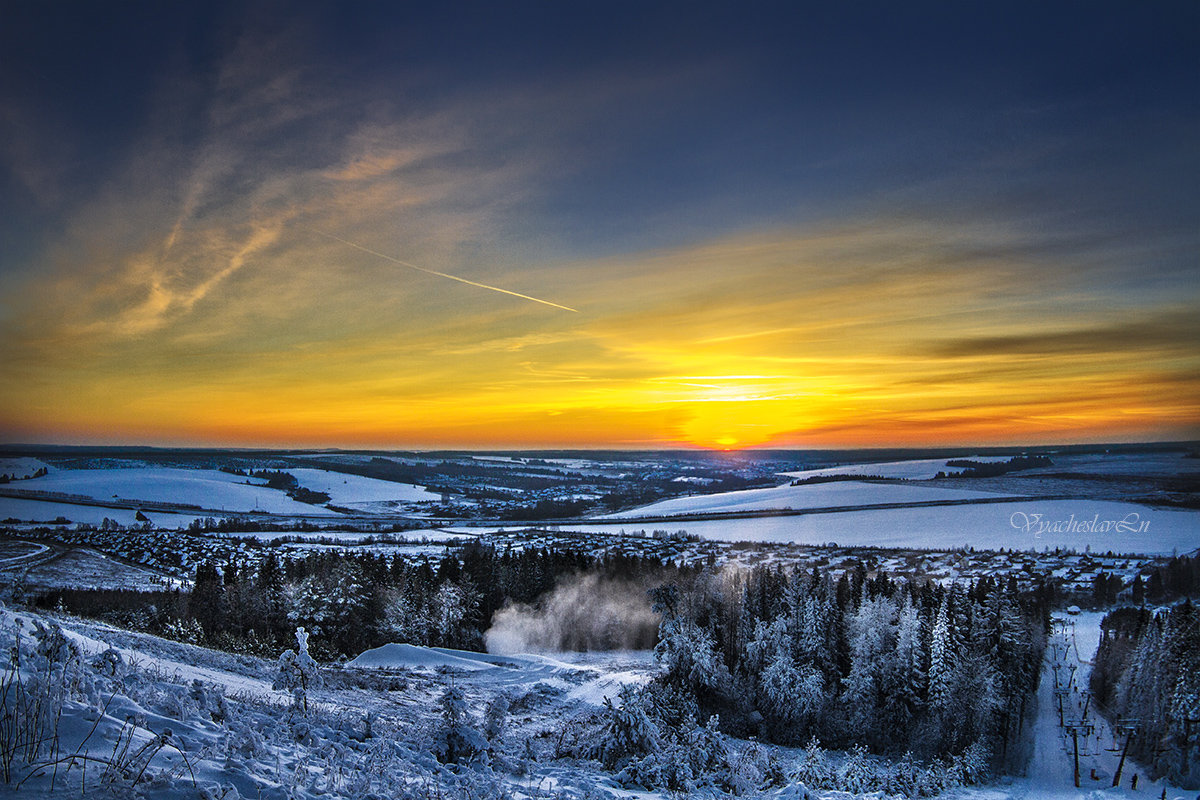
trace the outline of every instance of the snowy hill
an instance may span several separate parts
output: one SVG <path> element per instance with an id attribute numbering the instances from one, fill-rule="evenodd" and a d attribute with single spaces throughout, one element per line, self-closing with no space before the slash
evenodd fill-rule
<path id="1" fill-rule="evenodd" d="M 880 484 L 855 481 L 794 485 L 674 498 L 638 508 L 607 515 L 599 518 L 610 519 L 773 510 L 795 510 L 943 501 L 989 500 L 1007 496 L 989 492 L 893 484 Z"/>
<path id="2" fill-rule="evenodd" d="M 57 470 L 39 478 L 21 482 L 20 489 L 83 496 L 100 501 L 117 499 L 193 506 L 217 511 L 250 512 L 257 510 L 278 514 L 315 515 L 337 516 L 337 513 L 319 506 L 297 502 L 281 491 L 267 488 L 263 480 L 229 474 L 218 470 L 180 469 L 161 467 L 133 467 L 121 469 L 95 469 Z"/>
<path id="3" fill-rule="evenodd" d="M 0 732 L 0 752 L 14 756 L 0 779 L 13 797 L 141 797 L 163 800 L 187 798 L 330 798 L 401 797 L 418 799 L 439 797 L 588 800 L 677 797 L 673 790 L 646 791 L 624 784 L 597 761 L 563 752 L 564 738 L 577 737 L 605 719 L 622 685 L 647 681 L 653 666 L 620 653 L 571 656 L 578 664 L 535 656 L 508 657 L 395 644 L 364 653 L 350 665 L 364 669 L 322 669 L 324 688 L 309 689 L 310 711 L 304 714 L 285 692 L 273 689 L 274 662 L 218 652 L 70 618 L 6 610 L 0 612 L 0 646 L 20 649 L 19 669 L 5 672 L 3 688 L 18 719 L 26 723 L 38 708 L 54 711 L 31 722 L 43 741 L 20 750 L 11 728 Z M 728 759 L 712 779 L 699 780 L 687 796 L 835 800 L 900 796 L 807 789 L 797 781 L 812 753 L 722 738 L 698 741 L 695 748 L 715 748 Z M 947 795 L 963 800 L 1076 797 L 1053 703 L 1043 700 L 1034 725 L 1034 760 L 1029 774 L 1008 784 L 954 789 Z M 1096 642 L 1099 614 L 1079 616 L 1058 650 L 1080 668 L 1076 681 L 1086 681 L 1087 659 Z M 1084 762 L 1085 789 L 1102 789 L 1115 757 L 1100 747 Z M 447 736 L 461 736 L 478 747 L 477 755 L 452 764 L 438 761 Z M 871 761 L 820 755 L 831 775 L 872 768 Z M 1157 797 L 1163 786 L 1143 780 L 1139 792 L 1104 790 L 1104 798 Z M 374 674 L 381 666 L 401 673 Z M 691 759 L 702 750 L 672 756 Z M 1089 778 L 1094 766 L 1102 779 Z"/>

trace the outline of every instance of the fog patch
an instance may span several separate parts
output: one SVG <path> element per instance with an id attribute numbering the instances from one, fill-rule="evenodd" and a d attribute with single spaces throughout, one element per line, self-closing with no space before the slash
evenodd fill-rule
<path id="1" fill-rule="evenodd" d="M 495 614 L 493 625 L 484 635 L 488 653 L 519 653 L 524 652 L 630 650 L 648 649 L 656 643 L 660 615 L 652 612 L 647 582 L 603 577 L 595 574 L 583 574 L 564 579 L 550 592 L 542 596 L 536 604 L 509 604 Z"/>

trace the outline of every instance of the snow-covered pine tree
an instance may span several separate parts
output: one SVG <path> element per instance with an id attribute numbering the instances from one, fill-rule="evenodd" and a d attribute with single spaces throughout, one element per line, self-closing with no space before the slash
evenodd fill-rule
<path id="1" fill-rule="evenodd" d="M 615 704 L 611 698 L 605 698 L 605 722 L 594 741 L 586 751 L 589 756 L 595 758 L 611 769 L 623 765 L 631 759 L 657 752 L 661 748 L 659 728 L 647 714 L 636 689 L 627 686 L 620 693 Z"/>
<path id="2" fill-rule="evenodd" d="M 881 596 L 870 599 L 862 599 L 857 610 L 849 617 L 847 635 L 851 657 L 850 673 L 843 681 L 842 701 L 846 704 L 849 724 L 861 741 L 875 742 L 880 738 L 879 717 L 876 711 L 881 699 L 880 693 L 884 675 L 889 670 L 894 654 L 896 606 L 889 598 Z"/>
<path id="3" fill-rule="evenodd" d="M 949 709 L 953 701 L 953 691 L 954 676 L 957 666 L 957 654 L 953 646 L 948 597 L 943 597 L 936 610 L 931 636 L 928 680 L 929 684 L 929 700 L 931 707 L 940 713 Z"/>
<path id="4" fill-rule="evenodd" d="M 461 688 L 452 684 L 446 688 L 439 700 L 441 711 L 441 723 L 434 742 L 434 753 L 441 762 L 458 764 L 473 759 L 486 751 L 489 747 L 488 741 L 475 725 Z"/>

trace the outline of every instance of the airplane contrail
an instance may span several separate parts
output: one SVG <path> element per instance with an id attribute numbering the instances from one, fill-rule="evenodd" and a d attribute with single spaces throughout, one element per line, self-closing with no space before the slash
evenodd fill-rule
<path id="1" fill-rule="evenodd" d="M 428 269 L 374 250 L 337 236 L 312 228 L 308 228 L 313 232 L 359 250 L 412 269 L 432 275 L 445 278 L 472 286 L 505 294 L 574 313 L 580 313 L 577 309 L 502 288 L 478 282 L 450 274 Z"/>

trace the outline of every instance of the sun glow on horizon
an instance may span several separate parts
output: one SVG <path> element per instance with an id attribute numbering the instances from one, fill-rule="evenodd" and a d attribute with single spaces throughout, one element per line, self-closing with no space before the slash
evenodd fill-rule
<path id="1" fill-rule="evenodd" d="M 9 379 L 0 386 L 9 440 L 103 439 L 114 442 L 187 441 L 261 446 L 494 447 L 699 447 L 707 449 L 1041 443 L 1139 438 L 1194 438 L 1200 426 L 1200 326 L 1175 303 L 1118 316 L 1100 329 L 1085 312 L 1047 314 L 1055 302 L 1034 282 L 1018 285 L 976 263 L 933 268 L 889 255 L 898 242 L 943 250 L 948 233 L 877 225 L 855 231 L 809 234 L 778 231 L 632 257 L 625 263 L 555 265 L 559 295 L 582 312 L 568 315 L 487 292 L 472 309 L 461 309 L 452 283 L 430 298 L 412 296 L 404 283 L 297 287 L 281 298 L 275 284 L 283 273 L 337 264 L 343 255 L 282 238 L 249 255 L 233 286 L 158 321 L 154 334 L 97 316 L 56 324 L 36 296 L 29 299 L 29 329 L 15 331 Z M 875 280 L 831 278 L 830 264 L 864 262 L 891 266 Z M 992 297 L 1001 290 L 1015 298 L 999 308 Z M 939 294 L 927 295 L 930 280 L 941 280 Z M 738 264 L 737 281 L 727 278 L 730 263 Z M 972 281 L 958 280 L 972 266 Z"/>

